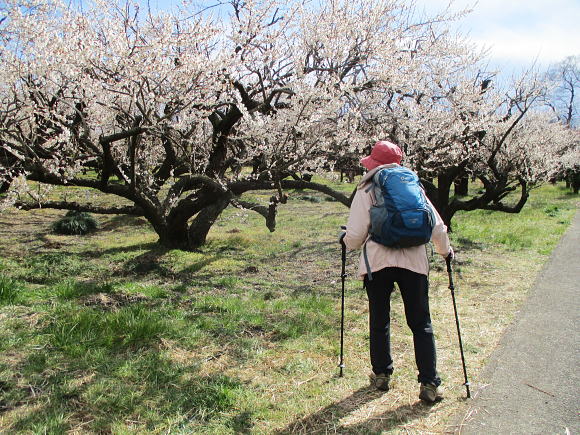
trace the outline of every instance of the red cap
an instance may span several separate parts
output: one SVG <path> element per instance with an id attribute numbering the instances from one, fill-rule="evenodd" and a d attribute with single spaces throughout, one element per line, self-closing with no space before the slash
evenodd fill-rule
<path id="1" fill-rule="evenodd" d="M 361 159 L 360 163 L 369 170 L 371 170 L 381 165 L 393 163 L 400 164 L 403 154 L 400 148 L 394 143 L 387 141 L 377 141 L 373 147 L 370 156 Z"/>

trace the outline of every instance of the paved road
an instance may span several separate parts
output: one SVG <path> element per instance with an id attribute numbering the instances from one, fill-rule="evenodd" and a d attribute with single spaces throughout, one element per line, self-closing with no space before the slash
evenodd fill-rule
<path id="1" fill-rule="evenodd" d="M 539 276 L 529 297 L 513 325 L 503 338 L 499 348 L 491 359 L 483 374 L 483 384 L 488 386 L 479 390 L 463 425 L 459 430 L 461 434 L 527 434 L 580 434 L 580 326 L 580 305 L 578 299 L 580 284 L 580 212 L 577 212 L 573 222 Z"/>

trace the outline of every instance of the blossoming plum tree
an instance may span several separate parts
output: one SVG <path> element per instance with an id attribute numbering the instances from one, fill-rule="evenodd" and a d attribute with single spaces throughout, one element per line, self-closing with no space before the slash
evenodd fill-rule
<path id="1" fill-rule="evenodd" d="M 580 56 L 570 56 L 550 67 L 547 72 L 546 77 L 547 82 L 552 85 L 547 97 L 547 103 L 559 121 L 563 123 L 570 128 L 576 130 L 576 141 L 574 145 L 577 150 L 580 146 L 580 135 L 578 134 L 579 114 L 580 74 Z M 580 186 L 580 157 L 577 151 L 576 154 L 570 153 L 560 161 L 560 177 L 565 178 L 568 186 L 572 188 L 575 193 L 578 193 Z"/>
<path id="2" fill-rule="evenodd" d="M 427 18 L 416 12 L 411 1 L 342 0 L 308 4 L 271 0 L 232 0 L 214 13 L 184 7 L 175 13 L 152 13 L 131 5 L 94 0 L 92 7 L 80 14 L 58 0 L 6 0 L 0 7 L 0 191 L 4 205 L 30 209 L 40 207 L 143 216 L 150 222 L 164 246 L 193 250 L 205 242 L 208 231 L 223 210 L 231 204 L 261 213 L 273 232 L 277 205 L 285 201 L 284 188 L 304 188 L 322 191 L 348 206 L 351 198 L 326 186 L 301 179 L 301 171 L 328 171 L 343 156 L 361 155 L 375 139 L 389 137 L 402 143 L 410 164 L 428 176 L 439 176 L 438 190 L 430 189 L 448 222 L 456 210 L 483 207 L 505 209 L 500 200 L 513 188 L 514 179 L 523 187 L 521 205 L 526 201 L 528 185 L 543 177 L 569 137 L 557 125 L 541 114 L 530 115 L 538 88 L 515 87 L 515 94 L 502 95 L 477 74 L 480 57 L 467 43 L 446 33 L 445 22 L 460 17 L 446 12 Z M 123 205 L 104 205 L 50 198 L 45 187 L 53 185 L 92 189 L 123 198 Z M 486 193 L 468 201 L 449 200 L 449 185 L 463 173 L 482 179 Z M 243 193 L 264 189 L 273 191 L 269 205 L 245 202 Z M 538 146 L 550 141 L 551 146 L 538 153 Z"/>
<path id="3" fill-rule="evenodd" d="M 495 88 L 492 74 L 479 79 L 483 71 L 479 70 L 459 80 L 457 75 L 445 81 L 437 80 L 438 92 L 431 93 L 437 97 L 426 98 L 419 104 L 416 98 L 404 112 L 409 115 L 398 121 L 400 127 L 399 142 L 405 146 L 411 165 L 419 170 L 427 180 L 437 178 L 437 185 L 425 182 L 428 193 L 448 225 L 456 212 L 460 210 L 486 209 L 514 213 L 519 212 L 527 201 L 531 189 L 555 174 L 562 159 L 578 159 L 577 134 L 555 120 L 552 114 L 544 108 L 545 83 L 532 73 L 525 75 L 506 89 Z M 455 181 L 469 178 L 480 180 L 481 189 L 470 196 L 453 195 L 451 189 Z"/>

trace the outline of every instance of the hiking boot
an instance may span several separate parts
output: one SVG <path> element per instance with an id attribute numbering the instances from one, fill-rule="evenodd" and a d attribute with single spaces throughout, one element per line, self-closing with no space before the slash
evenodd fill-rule
<path id="1" fill-rule="evenodd" d="M 387 391 L 389 390 L 389 386 L 390 374 L 385 374 L 383 373 L 379 374 L 371 373 L 369 377 L 370 379 L 371 386 L 373 386 L 378 389 L 383 391 Z"/>
<path id="2" fill-rule="evenodd" d="M 439 401 L 443 399 L 443 392 L 441 388 L 432 384 L 428 384 L 422 383 L 420 387 L 419 399 L 425 402 L 429 403 L 433 403 Z"/>

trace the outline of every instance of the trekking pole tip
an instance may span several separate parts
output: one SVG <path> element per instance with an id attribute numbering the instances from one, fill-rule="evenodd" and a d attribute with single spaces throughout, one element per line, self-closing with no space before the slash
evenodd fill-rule
<path id="1" fill-rule="evenodd" d="M 464 385 L 466 388 L 466 390 L 467 398 L 471 398 L 470 387 L 470 382 L 468 381 L 464 383 Z"/>

